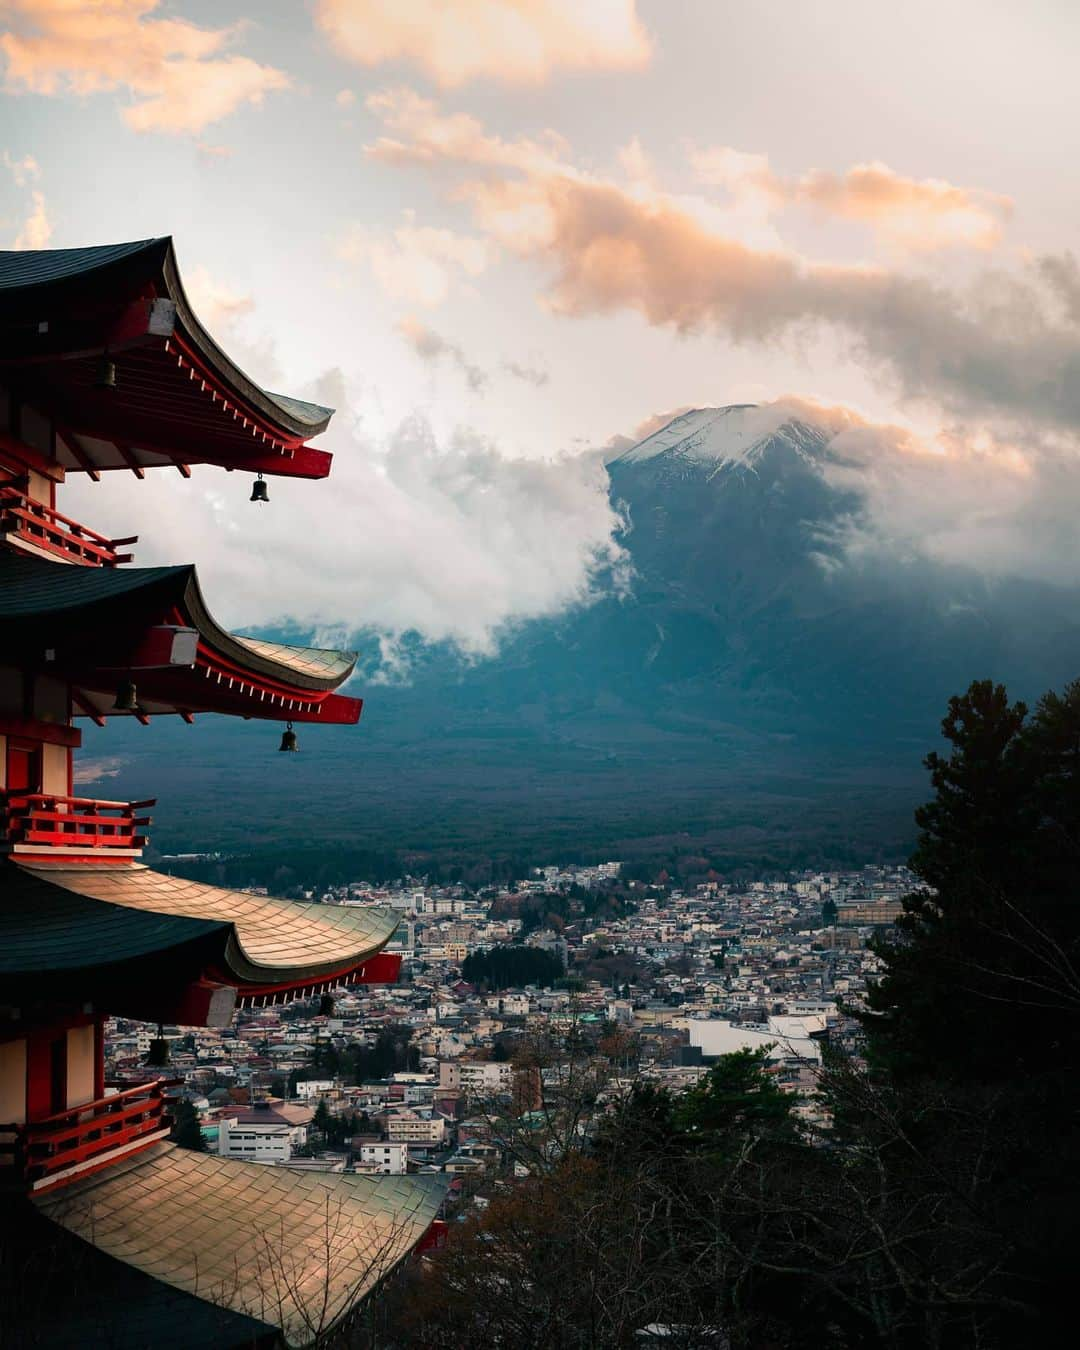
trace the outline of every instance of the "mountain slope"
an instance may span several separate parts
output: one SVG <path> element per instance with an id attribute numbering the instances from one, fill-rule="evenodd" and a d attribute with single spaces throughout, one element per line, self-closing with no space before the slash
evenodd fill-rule
<path id="1" fill-rule="evenodd" d="M 370 684 L 359 732 L 303 733 L 304 755 L 275 756 L 273 730 L 215 722 L 212 734 L 165 732 L 169 760 L 143 758 L 138 733 L 125 736 L 125 784 L 161 794 L 159 845 L 250 844 L 236 820 L 259 818 L 264 841 L 301 819 L 308 835 L 427 849 L 506 847 L 515 841 L 563 852 L 627 847 L 636 836 L 656 835 L 659 849 L 684 832 L 721 860 L 830 861 L 903 848 L 912 806 L 923 792 L 920 758 L 932 744 L 947 698 L 977 677 L 992 676 L 1029 698 L 1080 673 L 1080 594 L 1016 580 L 991 582 L 972 571 L 917 559 L 849 559 L 843 550 L 844 524 L 863 510 L 859 495 L 833 481 L 836 422 L 776 406 L 704 409 L 685 414 L 609 462 L 611 493 L 630 523 L 624 540 L 635 568 L 631 595 L 609 594 L 556 620 L 529 623 L 508 636 L 496 659 L 468 664 L 448 648 L 417 648 L 415 678 L 407 689 Z"/>

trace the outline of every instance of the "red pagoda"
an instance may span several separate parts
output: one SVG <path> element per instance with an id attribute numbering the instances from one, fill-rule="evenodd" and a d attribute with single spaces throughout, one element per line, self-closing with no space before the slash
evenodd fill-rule
<path id="1" fill-rule="evenodd" d="M 353 670 L 356 654 L 286 646 L 231 634 L 213 620 L 193 566 L 131 567 L 133 538 L 111 539 L 61 513 L 57 494 L 71 474 L 180 472 L 205 463 L 254 475 L 253 500 L 266 499 L 264 475 L 324 478 L 332 456 L 308 443 L 329 424 L 331 410 L 262 390 L 235 365 L 201 326 L 185 296 L 170 239 L 102 247 L 0 254 L 0 1179 L 15 1252 L 25 1231 L 51 1254 L 49 1296 L 36 1302 L 30 1344 L 311 1344 L 339 1322 L 425 1237 L 443 1196 L 437 1179 L 294 1172 L 180 1150 L 170 1142 L 165 1080 L 110 1085 L 104 1081 L 103 1030 L 108 1016 L 225 1028 L 237 1009 L 309 997 L 340 985 L 396 979 L 398 959 L 381 953 L 397 922 L 387 911 L 307 905 L 231 891 L 159 874 L 141 863 L 153 802 L 96 800 L 74 794 L 72 763 L 84 719 L 182 717 L 214 712 L 286 723 L 285 749 L 295 723 L 354 724 L 362 702 L 335 692 Z M 90 1306 L 111 1310 L 106 1339 Z M 84 1274 L 65 1284 L 66 1263 Z"/>

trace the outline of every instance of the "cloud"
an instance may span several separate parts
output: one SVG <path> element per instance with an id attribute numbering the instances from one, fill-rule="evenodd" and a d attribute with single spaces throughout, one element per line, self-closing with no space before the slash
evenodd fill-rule
<path id="1" fill-rule="evenodd" d="M 398 324 L 398 330 L 416 354 L 424 361 L 436 365 L 445 357 L 462 373 L 470 390 L 477 392 L 483 389 L 488 380 L 487 372 L 469 361 L 460 346 L 444 338 L 412 317 L 407 317 Z"/>
<path id="2" fill-rule="evenodd" d="M 1003 225 L 1011 213 L 1013 203 L 1007 197 L 958 186 L 937 178 L 914 180 L 877 161 L 852 166 L 842 174 L 814 170 L 798 178 L 786 179 L 773 173 L 766 155 L 742 153 L 726 146 L 690 150 L 690 161 L 699 183 L 726 188 L 737 200 L 751 202 L 766 213 L 792 206 L 807 206 L 824 215 L 867 224 L 888 242 L 918 252 L 952 246 L 990 249 L 1000 241 Z"/>
<path id="3" fill-rule="evenodd" d="M 483 77 L 510 85 L 535 85 L 561 70 L 633 70 L 648 64 L 652 46 L 637 13 L 636 0 L 463 0 L 413 0 L 407 5 L 398 0 L 317 0 L 314 18 L 339 55 L 368 67 L 396 60 L 414 65 L 438 85 L 448 89 Z"/>
<path id="4" fill-rule="evenodd" d="M 17 188 L 29 190 L 29 206 L 12 243 L 14 250 L 39 250 L 48 246 L 53 230 L 44 194 L 37 186 L 31 186 L 40 178 L 40 167 L 32 155 L 26 155 L 19 159 L 12 157 L 6 149 L 0 157 L 0 161 L 9 172 Z"/>
<path id="5" fill-rule="evenodd" d="M 542 301 L 552 311 L 570 318 L 635 312 L 651 325 L 689 334 L 713 331 L 740 343 L 804 339 L 826 326 L 845 340 L 853 360 L 883 377 L 904 396 L 955 415 L 991 417 L 1080 433 L 1080 333 L 1061 311 L 1074 302 L 1071 261 L 1040 259 L 1015 271 L 988 271 L 968 290 L 882 265 L 838 264 L 816 261 L 784 247 L 757 247 L 731 234 L 708 202 L 630 186 L 579 169 L 552 139 L 506 141 L 488 135 L 476 120 L 455 114 L 444 117 L 432 103 L 398 91 L 368 102 L 394 135 L 376 140 L 369 153 L 392 162 L 455 170 L 450 195 L 471 213 L 474 227 L 507 252 L 540 266 L 548 278 Z"/>
<path id="6" fill-rule="evenodd" d="M 1032 434 L 1011 439 L 986 428 L 944 426 L 932 437 L 920 437 L 906 428 L 869 422 L 848 410 L 820 410 L 837 427 L 825 472 L 833 486 L 859 494 L 862 509 L 841 523 L 836 540 L 848 559 L 926 557 L 971 569 L 990 577 L 1017 577 L 1074 587 L 1080 574 L 1080 536 L 1074 526 L 1080 507 L 1080 472 L 1074 444 L 1051 435 Z M 804 416 L 814 420 L 815 407 L 804 404 Z"/>
<path id="7" fill-rule="evenodd" d="M 465 113 L 444 113 L 437 102 L 403 87 L 379 91 L 368 96 L 364 105 L 392 135 L 382 136 L 364 149 L 367 157 L 398 166 L 413 164 L 437 167 L 472 164 L 538 173 L 563 167 L 563 158 L 569 149 L 567 142 L 553 130 L 545 131 L 540 138 L 506 141 L 487 132 L 479 119 Z"/>
<path id="8" fill-rule="evenodd" d="M 184 284 L 186 293 L 197 315 L 208 329 L 225 332 L 231 328 L 242 318 L 251 314 L 255 308 L 251 294 L 239 293 L 212 277 L 204 265 L 199 264 L 187 273 Z"/>
<path id="9" fill-rule="evenodd" d="M 525 365 L 513 360 L 507 360 L 502 363 L 502 369 L 514 378 L 538 388 L 548 384 L 550 376 L 547 370 Z"/>
<path id="10" fill-rule="evenodd" d="M 354 632 L 370 627 L 387 634 L 388 649 L 411 629 L 431 640 L 452 640 L 472 654 L 493 651 L 505 624 L 554 614 L 592 599 L 603 577 L 624 575 L 625 557 L 616 537 L 622 523 L 608 501 L 606 472 L 598 454 L 539 460 L 513 459 L 467 432 L 439 445 L 422 419 L 412 419 L 383 443 L 362 436 L 351 389 L 337 371 L 299 393 L 340 409 L 321 443 L 335 451 L 334 476 L 328 484 L 271 480 L 269 506 L 256 508 L 247 501 L 249 484 L 239 476 L 195 469 L 188 483 L 164 473 L 112 483 L 106 496 L 72 480 L 70 512 L 94 519 L 95 527 L 122 537 L 134 518 L 153 519 L 156 527 L 138 549 L 139 565 L 191 560 L 191 540 L 199 539 L 198 564 L 208 601 L 222 622 L 248 628 L 294 620 L 305 627 Z"/>
<path id="11" fill-rule="evenodd" d="M 246 104 L 260 104 L 267 94 L 289 88 L 291 80 L 283 71 L 226 50 L 241 32 L 240 24 L 211 30 L 181 19 L 150 17 L 160 9 L 160 0 L 5 0 L 0 8 L 11 26 L 0 35 L 0 49 L 6 61 L 6 85 L 8 92 L 56 95 L 69 92 L 80 96 L 124 89 L 137 100 L 123 109 L 123 118 L 134 131 L 194 135 Z"/>
<path id="12" fill-rule="evenodd" d="M 475 392 L 483 391 L 490 379 L 489 371 L 469 360 L 460 345 L 448 340 L 412 316 L 408 316 L 397 324 L 397 329 L 418 357 L 435 366 L 445 358 L 462 374 L 469 388 Z M 508 359 L 501 362 L 499 369 L 514 379 L 538 388 L 548 384 L 550 377 L 547 370 Z"/>
<path id="13" fill-rule="evenodd" d="M 357 226 L 348 231 L 339 244 L 338 253 L 343 260 L 365 264 L 382 290 L 393 299 L 432 308 L 442 304 L 461 280 L 479 277 L 487 267 L 493 250 L 489 242 L 481 238 L 459 234 L 450 229 L 415 225 L 412 211 L 406 211 L 404 222 L 390 232 Z"/>

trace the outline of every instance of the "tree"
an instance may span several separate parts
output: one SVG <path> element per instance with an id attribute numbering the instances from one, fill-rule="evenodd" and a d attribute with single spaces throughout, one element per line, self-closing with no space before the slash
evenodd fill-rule
<path id="1" fill-rule="evenodd" d="M 169 1137 L 177 1146 L 194 1151 L 205 1153 L 209 1151 L 207 1143 L 202 1133 L 198 1114 L 191 1102 L 184 1098 L 180 1098 L 176 1102 L 172 1110 L 173 1122 Z"/>
<path id="2" fill-rule="evenodd" d="M 1040 1068 L 1080 1066 L 1080 909 L 1073 898 L 1080 843 L 1080 682 L 1041 700 L 1032 719 L 1022 703 L 1010 704 L 1005 689 L 983 680 L 952 700 L 942 728 L 952 753 L 926 757 L 935 796 L 915 814 L 921 835 L 911 863 L 923 886 L 906 900 L 896 933 L 874 943 L 884 971 L 869 993 L 865 1024 L 876 1060 L 894 1074 L 942 1076 L 970 1082 L 1014 1081 Z"/>
<path id="3" fill-rule="evenodd" d="M 314 1112 L 312 1123 L 313 1127 L 323 1139 L 327 1140 L 333 1128 L 334 1119 L 324 1098 L 320 1098 Z"/>
<path id="4" fill-rule="evenodd" d="M 822 921 L 825 926 L 832 926 L 837 922 L 838 910 L 836 903 L 831 897 L 827 897 L 822 906 Z"/>
<path id="5" fill-rule="evenodd" d="M 724 1155 L 737 1150 L 745 1139 L 790 1140 L 795 1135 L 791 1113 L 794 1097 L 781 1090 L 767 1070 L 768 1050 L 762 1048 L 757 1050 L 745 1049 L 719 1057 L 698 1085 L 680 1098 L 675 1111 L 675 1121 L 693 1149 Z"/>

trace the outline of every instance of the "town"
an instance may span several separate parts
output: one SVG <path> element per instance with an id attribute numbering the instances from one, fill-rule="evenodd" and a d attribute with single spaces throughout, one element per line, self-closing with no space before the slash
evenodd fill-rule
<path id="1" fill-rule="evenodd" d="M 742 1049 L 761 1050 L 778 1086 L 796 1095 L 795 1116 L 822 1126 L 814 1088 L 825 1042 L 858 1055 L 859 1025 L 851 1015 L 878 965 L 867 939 L 896 918 L 916 879 L 903 867 L 793 874 L 782 880 L 738 884 L 711 878 L 689 889 L 622 879 L 625 869 L 616 861 L 589 867 L 547 866 L 511 886 L 472 892 L 463 886 L 435 887 L 409 877 L 382 889 L 360 881 L 305 899 L 326 906 L 390 907 L 402 916 L 388 951 L 402 957 L 401 981 L 241 1012 L 226 1029 L 159 1027 L 113 1018 L 106 1031 L 106 1067 L 115 1082 L 145 1077 L 148 1062 L 174 1080 L 179 1140 L 222 1156 L 302 1170 L 397 1174 L 432 1171 L 456 1174 L 451 1194 L 461 1194 L 463 1178 L 512 1173 L 515 1163 L 492 1124 L 493 1116 L 521 1118 L 540 1112 L 566 1067 L 536 1059 L 537 1045 L 572 1047 L 573 1059 L 606 1063 L 610 1085 L 648 1080 L 676 1091 L 693 1086 L 716 1057 Z"/>

